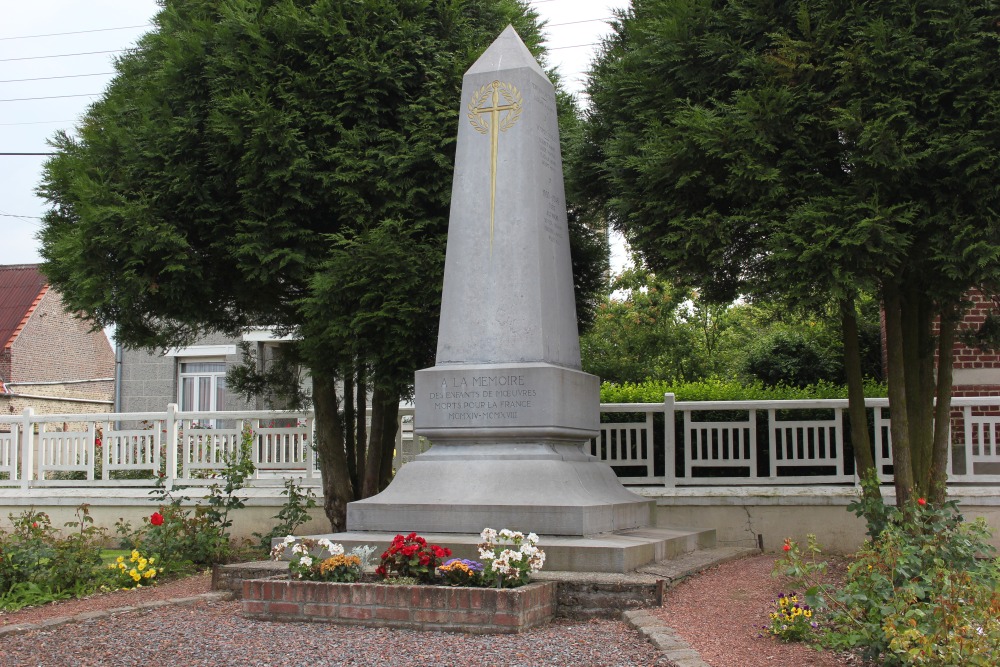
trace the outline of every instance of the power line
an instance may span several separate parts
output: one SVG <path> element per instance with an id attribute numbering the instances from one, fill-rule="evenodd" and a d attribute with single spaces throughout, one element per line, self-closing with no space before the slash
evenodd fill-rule
<path id="1" fill-rule="evenodd" d="M 548 24 L 544 27 L 546 28 L 556 27 L 563 26 L 581 24 L 585 23 L 602 22 L 608 21 L 613 19 L 615 17 L 606 17 L 604 18 L 600 18 L 584 20 L 566 22 L 560 23 Z"/>
<path id="2" fill-rule="evenodd" d="M 0 216 L 5 217 L 18 218 L 28 220 L 34 219 L 38 220 L 42 220 L 44 218 L 37 216 L 26 216 L 3 213 L 0 213 Z"/>
<path id="3" fill-rule="evenodd" d="M 0 83 L 4 83 L 25 82 L 46 80 L 87 77 L 111 75 L 115 74 L 115 72 L 101 72 L 97 73 L 80 74 L 40 77 L 16 79 L 4 80 L 0 80 Z"/>
<path id="4" fill-rule="evenodd" d="M 143 24 L 145 25 L 127 26 L 95 29 L 75 31 L 21 36 L 0 37 L 0 41 L 23 39 L 28 39 L 68 35 L 91 33 L 99 32 L 123 30 L 150 27 L 150 24 Z"/>
<path id="5" fill-rule="evenodd" d="M 114 50 L 88 52 L 84 52 L 65 54 L 46 55 L 42 56 L 22 57 L 0 59 L 0 62 L 18 61 L 55 58 L 102 54 L 115 53 L 120 53 L 125 51 L 128 49 L 116 49 Z"/>
<path id="6" fill-rule="evenodd" d="M 548 49 L 549 51 L 566 49 L 581 48 L 585 47 L 596 46 L 600 43 L 589 43 L 587 44 L 583 44 L 566 46 L 554 47 L 549 47 Z"/>
<path id="7" fill-rule="evenodd" d="M 57 154 L 52 152 L 0 152 L 0 156 L 51 156 Z"/>
<path id="8" fill-rule="evenodd" d="M 90 94 L 74 94 L 50 96 L 19 98 L 0 99 L 0 102 L 8 102 L 29 101 L 38 100 L 55 99 L 81 97 L 92 97 L 102 94 L 100 93 L 94 93 Z"/>

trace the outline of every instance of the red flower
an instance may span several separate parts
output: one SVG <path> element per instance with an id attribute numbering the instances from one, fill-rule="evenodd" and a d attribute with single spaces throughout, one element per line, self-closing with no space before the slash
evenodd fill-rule
<path id="1" fill-rule="evenodd" d="M 926 499 L 921 497 L 922 498 L 918 498 L 917 503 L 921 506 L 925 506 L 927 503 Z"/>
<path id="2" fill-rule="evenodd" d="M 380 566 L 375 569 L 375 574 L 381 577 L 385 577 L 386 575 L 386 569 L 384 566 Z"/>
<path id="3" fill-rule="evenodd" d="M 414 545 L 408 545 L 400 549 L 403 555 L 408 558 L 413 556 L 418 550 L 418 546 Z"/>
<path id="4" fill-rule="evenodd" d="M 783 550 L 787 552 L 788 550 L 789 552 L 791 548 L 789 544 L 785 543 L 783 547 Z"/>
<path id="5" fill-rule="evenodd" d="M 150 517 L 150 521 L 151 525 L 155 526 L 159 526 L 163 524 L 164 518 L 162 514 L 158 512 L 154 512 Z"/>
<path id="6" fill-rule="evenodd" d="M 425 566 L 429 564 L 431 560 L 430 555 L 426 553 L 421 553 L 419 559 L 419 563 L 421 566 Z"/>
<path id="7" fill-rule="evenodd" d="M 38 524 L 37 522 L 33 522 L 32 524 L 32 528 L 36 529 L 38 528 Z"/>

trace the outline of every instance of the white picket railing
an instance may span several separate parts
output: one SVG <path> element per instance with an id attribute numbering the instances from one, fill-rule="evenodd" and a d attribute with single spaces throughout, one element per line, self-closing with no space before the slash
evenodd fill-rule
<path id="1" fill-rule="evenodd" d="M 297 477 L 306 485 L 319 485 L 311 412 L 280 411 L 180 412 L 171 404 L 165 412 L 151 413 L 35 415 L 29 408 L 21 416 L 0 418 L 0 487 L 152 486 L 160 476 L 165 487 L 210 484 L 240 447 L 245 430 L 252 439 L 249 447 L 255 468 L 252 485 L 281 487 L 285 477 Z M 626 485 L 663 486 L 856 484 L 846 422 L 847 400 L 675 402 L 669 393 L 663 403 L 603 404 L 600 434 L 585 446 L 591 454 L 612 466 Z M 954 483 L 1000 483 L 1000 397 L 961 397 L 953 399 L 951 423 L 952 445 L 948 462 L 949 480 Z M 868 399 L 876 465 L 884 482 L 893 479 L 890 422 L 887 399 Z M 400 407 L 394 465 L 401 466 L 431 445 L 413 434 L 413 407 Z"/>

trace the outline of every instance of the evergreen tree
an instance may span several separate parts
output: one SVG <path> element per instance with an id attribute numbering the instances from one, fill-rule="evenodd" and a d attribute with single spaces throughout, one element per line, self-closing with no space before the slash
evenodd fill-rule
<path id="1" fill-rule="evenodd" d="M 335 531 L 344 529 L 347 502 L 376 493 L 389 481 L 399 400 L 409 393 L 415 368 L 433 365 L 462 75 L 509 22 L 537 54 L 540 41 L 537 15 L 520 0 L 165 0 L 152 31 L 116 63 L 117 76 L 83 119 L 76 138 L 60 133 L 39 191 L 52 205 L 41 233 L 45 272 L 71 308 L 88 314 L 99 327 L 115 325 L 119 342 L 132 347 L 173 347 L 212 330 L 237 335 L 251 326 L 269 326 L 297 335 L 286 354 L 310 368 L 326 512 Z M 373 412 L 370 431 L 365 426 L 365 410 L 370 392 Z M 583 242 L 594 253 L 593 238 Z"/>
<path id="2" fill-rule="evenodd" d="M 884 306 L 897 499 L 903 504 L 913 492 L 943 500 L 948 445 L 952 347 L 966 292 L 974 286 L 995 294 L 1000 273 L 1000 181 L 995 177 L 1000 160 L 1000 8 L 994 0 L 847 2 L 843 0 L 636 0 L 620 15 L 592 71 L 584 179 L 597 184 L 592 195 L 655 272 L 724 301 L 741 294 L 784 298 L 803 306 L 839 302 L 852 407 L 852 431 L 860 471 L 872 468 L 863 411 L 855 297 L 862 291 L 877 294 Z"/>

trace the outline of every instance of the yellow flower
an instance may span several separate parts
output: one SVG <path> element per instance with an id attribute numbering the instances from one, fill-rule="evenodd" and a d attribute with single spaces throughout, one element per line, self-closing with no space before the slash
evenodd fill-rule
<path id="1" fill-rule="evenodd" d="M 123 571 L 127 569 L 125 564 L 123 562 L 119 562 L 121 563 L 118 563 L 118 569 Z"/>
<path id="2" fill-rule="evenodd" d="M 138 572 L 133 569 L 133 570 L 129 573 L 132 579 L 137 582 L 140 581 L 141 577 Z"/>
<path id="3" fill-rule="evenodd" d="M 124 562 L 124 557 L 123 555 L 119 555 L 116 559 L 116 562 L 119 563 L 119 564 Z"/>
<path id="4" fill-rule="evenodd" d="M 812 611 L 810 610 L 806 610 L 803 612 L 806 618 L 810 618 L 812 615 Z"/>
<path id="5" fill-rule="evenodd" d="M 131 559 L 132 561 L 136 561 L 140 558 L 140 554 L 138 550 L 133 550 L 131 554 Z"/>

